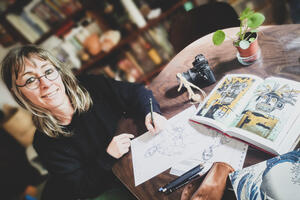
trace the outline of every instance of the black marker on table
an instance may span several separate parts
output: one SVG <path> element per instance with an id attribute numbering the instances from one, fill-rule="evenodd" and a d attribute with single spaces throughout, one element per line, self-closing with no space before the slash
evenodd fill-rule
<path id="1" fill-rule="evenodd" d="M 198 174 L 204 167 L 200 164 L 198 165 L 180 176 L 166 185 L 160 188 L 159 189 L 160 192 L 167 193 L 167 194 L 172 192 L 185 185 L 195 178 L 199 176 L 199 174 Z"/>

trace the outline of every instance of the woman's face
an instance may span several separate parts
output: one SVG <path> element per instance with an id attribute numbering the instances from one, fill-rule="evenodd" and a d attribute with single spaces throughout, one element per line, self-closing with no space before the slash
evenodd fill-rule
<path id="1" fill-rule="evenodd" d="M 33 56 L 29 59 L 25 59 L 25 66 L 24 71 L 20 71 L 16 80 L 16 84 L 20 86 L 24 85 L 26 83 L 27 85 L 23 87 L 19 87 L 19 89 L 24 96 L 34 104 L 39 107 L 46 109 L 52 112 L 61 107 L 67 102 L 68 102 L 68 98 L 65 92 L 65 88 L 60 75 L 54 76 L 57 72 L 55 67 L 48 61 L 40 59 L 36 56 Z M 35 80 L 36 84 L 35 83 L 36 88 L 32 90 L 33 81 Z M 53 80 L 48 80 L 54 78 L 52 77 L 56 78 Z M 28 85 L 32 86 L 29 89 Z M 45 75 L 47 75 L 47 79 Z"/>

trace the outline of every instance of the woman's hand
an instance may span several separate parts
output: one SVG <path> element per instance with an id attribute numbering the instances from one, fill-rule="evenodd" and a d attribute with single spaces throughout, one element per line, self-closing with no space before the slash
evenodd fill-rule
<path id="1" fill-rule="evenodd" d="M 166 118 L 163 116 L 155 112 L 153 112 L 153 116 L 154 126 L 153 128 L 151 117 L 151 113 L 148 113 L 145 118 L 145 125 L 150 132 L 154 134 L 154 133 L 158 133 L 159 132 L 163 129 L 167 122 Z"/>
<path id="2" fill-rule="evenodd" d="M 112 141 L 110 143 L 107 148 L 107 153 L 115 158 L 119 159 L 121 157 L 126 153 L 129 151 L 130 143 L 130 139 L 135 137 L 133 136 L 135 135 L 129 134 L 124 133 L 117 136 L 113 137 Z"/>

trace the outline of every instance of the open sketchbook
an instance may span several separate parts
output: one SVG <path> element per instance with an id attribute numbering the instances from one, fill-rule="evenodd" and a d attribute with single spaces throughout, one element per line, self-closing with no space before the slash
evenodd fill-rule
<path id="1" fill-rule="evenodd" d="M 184 159 L 186 164 L 188 159 L 191 165 L 181 167 L 179 170 L 177 167 L 177 172 L 180 170 L 186 171 L 193 168 L 193 164 L 202 164 L 206 165 L 205 163 L 220 159 L 224 154 L 234 156 L 234 158 L 223 156 L 222 161 L 227 162 L 238 170 L 242 168 L 248 145 L 217 133 L 213 130 L 210 130 L 210 133 L 204 133 L 200 130 L 195 128 L 189 119 L 196 111 L 195 106 L 192 106 L 168 120 L 168 124 L 166 128 L 158 134 L 152 134 L 148 132 L 132 140 L 131 141 L 131 148 L 135 186 L 137 186 L 142 183 L 163 172 Z M 192 158 L 193 163 L 190 162 Z"/>
<path id="2" fill-rule="evenodd" d="M 300 83 L 295 81 L 275 77 L 271 77 L 264 79 L 253 75 L 239 74 L 231 74 L 225 76 L 217 85 L 206 99 L 198 108 L 196 113 L 190 120 L 194 122 L 208 125 L 215 128 L 228 135 L 237 138 L 273 154 L 282 154 L 287 152 L 293 150 L 299 141 L 300 131 Z"/>
<path id="3" fill-rule="evenodd" d="M 229 175 L 231 182 L 237 198 L 237 200 L 257 200 L 274 199 L 279 200 L 283 199 L 292 200 L 299 200 L 300 198 L 299 194 L 300 188 L 300 149 L 294 151 L 272 158 L 268 160 L 234 172 Z"/>

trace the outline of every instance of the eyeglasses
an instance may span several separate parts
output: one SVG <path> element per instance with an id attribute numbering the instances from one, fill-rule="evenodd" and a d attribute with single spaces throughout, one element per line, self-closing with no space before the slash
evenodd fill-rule
<path id="1" fill-rule="evenodd" d="M 17 87 L 22 87 L 26 86 L 27 88 L 32 90 L 37 89 L 40 85 L 40 79 L 43 77 L 47 78 L 48 80 L 52 81 L 58 78 L 59 73 L 56 68 L 52 68 L 47 70 L 46 70 L 44 75 L 43 75 L 39 77 L 31 77 L 27 79 L 24 85 L 18 85 L 16 84 Z"/>

